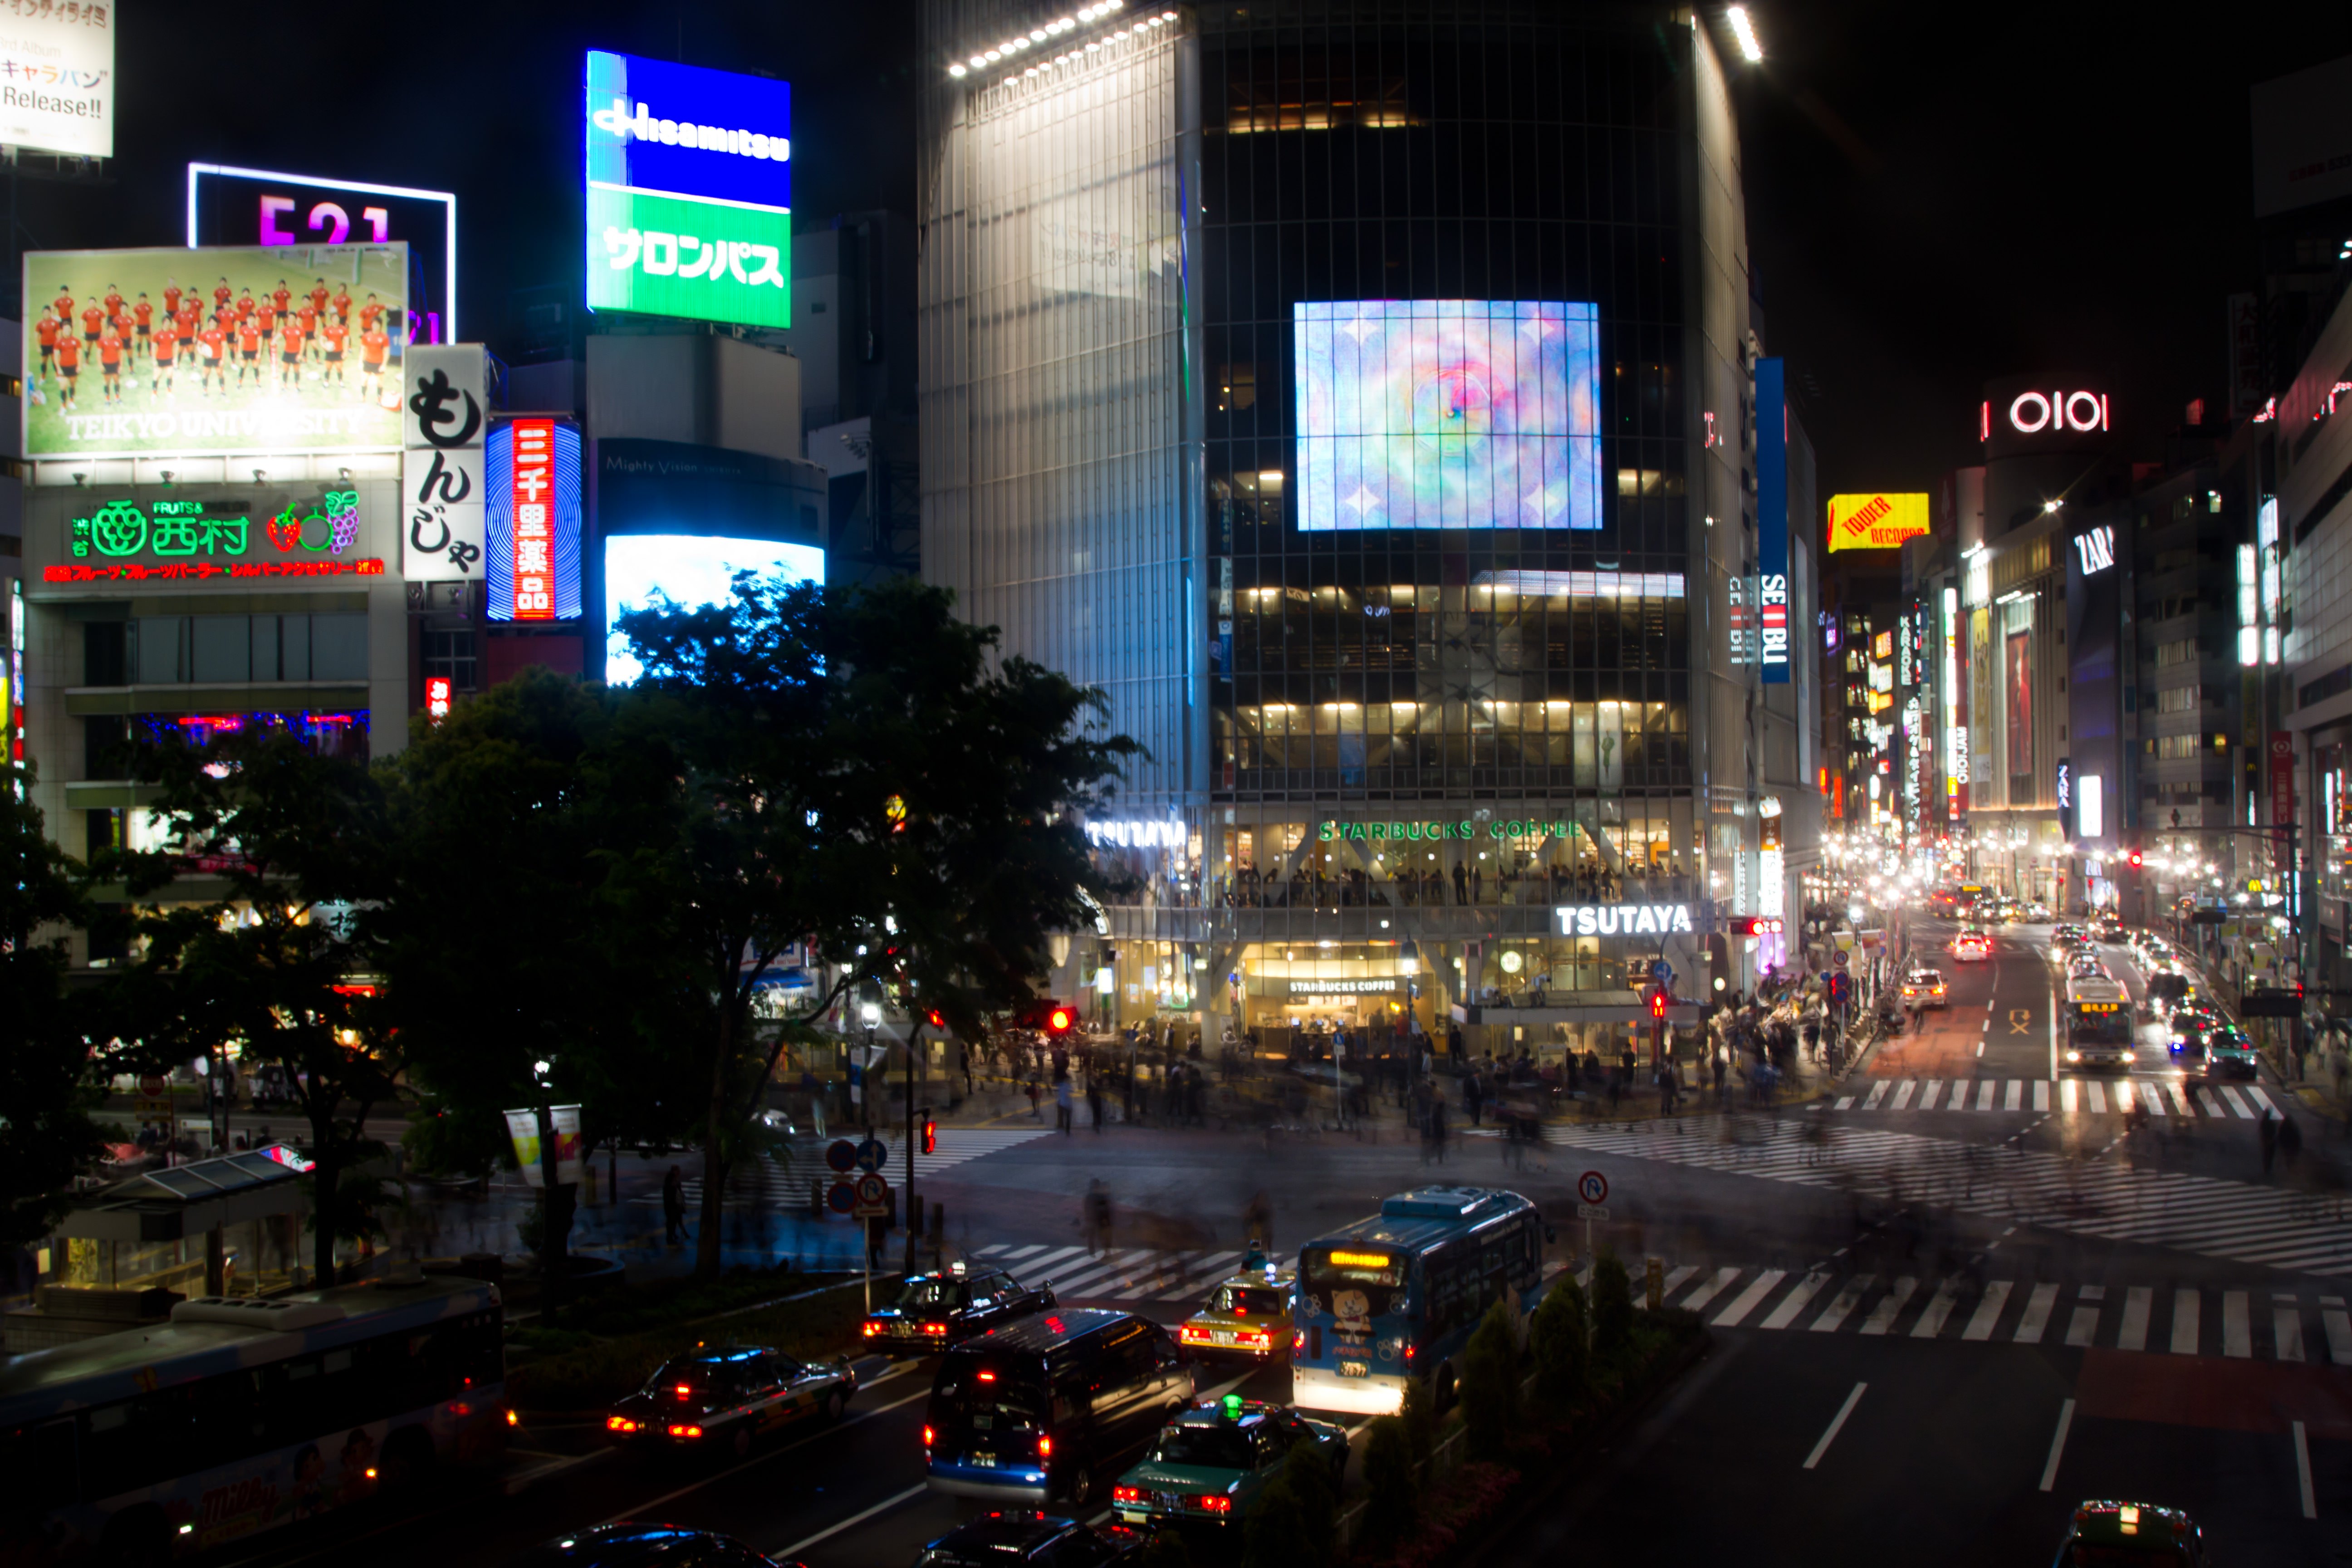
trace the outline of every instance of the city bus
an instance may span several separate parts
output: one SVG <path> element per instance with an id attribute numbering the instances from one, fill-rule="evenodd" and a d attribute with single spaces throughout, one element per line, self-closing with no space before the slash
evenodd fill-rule
<path id="1" fill-rule="evenodd" d="M 504 1402 L 500 1300 L 497 1287 L 475 1279 L 416 1276 L 269 1299 L 199 1298 L 174 1304 L 170 1320 L 21 1356 L 0 1369 L 0 1472 L 16 1500 L 5 1521 L 34 1561 L 89 1557 L 144 1568 L 350 1506 L 387 1489 L 419 1484 L 438 1463 L 489 1459 L 500 1450 L 509 1416 Z"/>
<path id="2" fill-rule="evenodd" d="M 1377 1216 L 1359 1220 L 1307 1244 L 1300 1251 L 1293 1318 L 1292 1384 L 1294 1403 L 1309 1410 L 1365 1415 L 1394 1414 L 1401 1407 L 1408 1377 L 1427 1376 L 1441 1409 L 1451 1401 L 1465 1342 L 1493 1301 L 1515 1297 L 1521 1310 L 1531 1307 L 1541 1282 L 1541 1252 L 1546 1230 L 1534 1203 L 1515 1192 L 1468 1187 L 1427 1187 L 1388 1197 Z"/>
<path id="3" fill-rule="evenodd" d="M 2134 1011 L 2126 989 L 2117 981 L 2104 976 L 2084 975 L 2067 978 L 2063 1014 L 2066 1039 L 2063 1059 L 2068 1066 L 2084 1068 L 2114 1068 L 2128 1069 L 2137 1058 L 2132 1041 Z"/>

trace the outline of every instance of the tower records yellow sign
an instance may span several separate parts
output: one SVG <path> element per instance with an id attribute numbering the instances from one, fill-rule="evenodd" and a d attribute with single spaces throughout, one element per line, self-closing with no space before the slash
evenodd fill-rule
<path id="1" fill-rule="evenodd" d="M 1929 532 L 1928 496 L 1923 493 L 1872 493 L 1834 495 L 1829 500 L 1829 551 L 1894 548 L 1908 539 Z"/>

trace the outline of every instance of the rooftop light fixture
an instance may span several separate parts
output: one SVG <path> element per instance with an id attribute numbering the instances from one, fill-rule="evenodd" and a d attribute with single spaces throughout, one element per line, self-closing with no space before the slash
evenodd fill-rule
<path id="1" fill-rule="evenodd" d="M 1751 64 L 1760 62 L 1764 57 L 1761 47 L 1745 6 L 1735 5 L 1728 8 L 1726 15 L 1736 37 L 1744 58 Z"/>

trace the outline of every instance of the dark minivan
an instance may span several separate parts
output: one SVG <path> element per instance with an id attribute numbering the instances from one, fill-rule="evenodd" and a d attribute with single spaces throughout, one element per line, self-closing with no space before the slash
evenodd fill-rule
<path id="1" fill-rule="evenodd" d="M 973 1338 L 946 1353 L 937 1373 L 923 1431 L 929 1485 L 933 1490 L 1005 1503 L 1043 1506 L 1057 1497 L 1082 1507 L 1106 1488 L 1128 1454 L 1141 1447 L 1194 1394 L 1192 1368 L 1166 1328 L 1128 1312 L 1076 1309 L 1023 1320 Z"/>

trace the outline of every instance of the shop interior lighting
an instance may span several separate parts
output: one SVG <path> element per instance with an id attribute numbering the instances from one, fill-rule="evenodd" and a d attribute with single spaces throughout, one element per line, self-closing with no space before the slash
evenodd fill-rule
<path id="1" fill-rule="evenodd" d="M 1745 6 L 1735 5 L 1728 8 L 1726 15 L 1735 35 L 1744 58 L 1751 64 L 1760 62 L 1764 57 L 1763 51 Z"/>
<path id="2" fill-rule="evenodd" d="M 948 75 L 956 79 L 1010 62 L 1022 64 L 1022 70 L 1003 79 L 1008 84 L 1036 75 L 1048 65 L 1059 65 L 1099 49 L 1104 41 L 1131 35 L 1137 36 L 1173 24 L 1180 18 L 1172 9 L 1128 21 L 1081 45 L 1074 41 L 1048 60 L 1041 54 L 1042 48 L 1124 10 L 1127 0 L 1097 0 L 1072 13 L 1042 24 L 1024 34 L 1016 34 L 993 46 L 982 47 L 947 66 Z"/>

